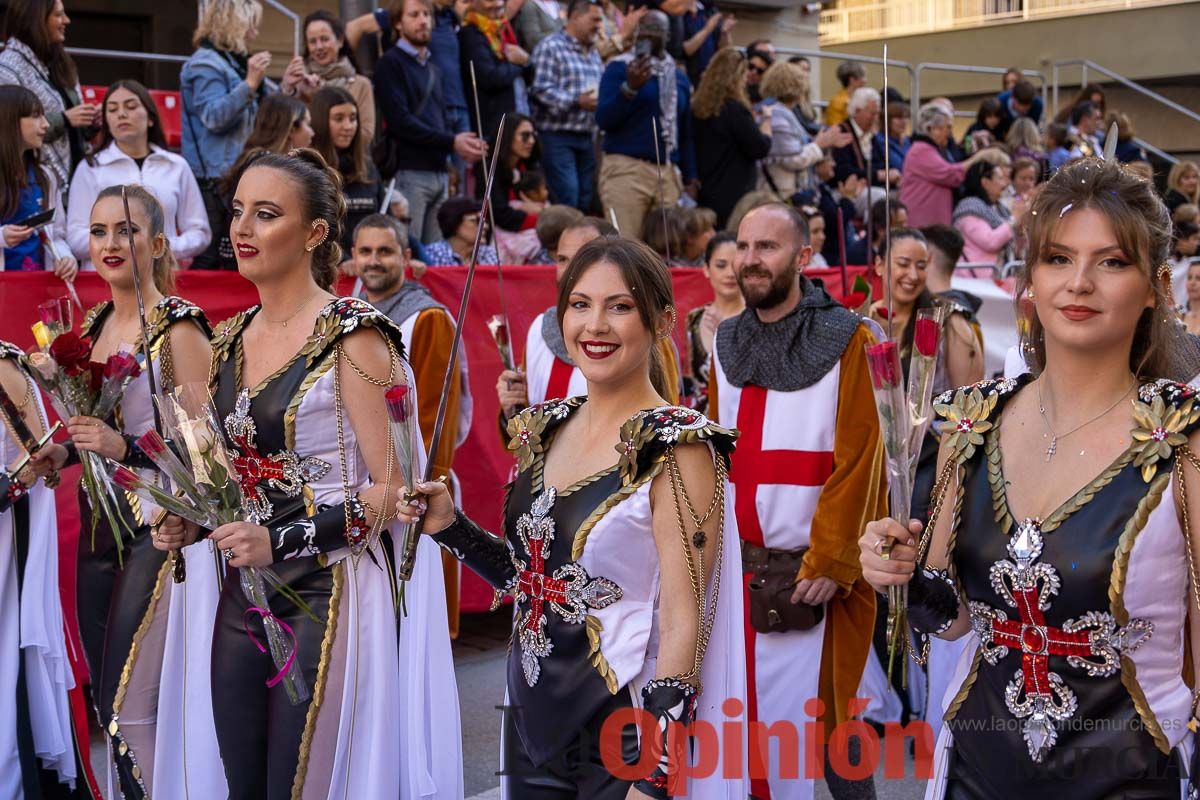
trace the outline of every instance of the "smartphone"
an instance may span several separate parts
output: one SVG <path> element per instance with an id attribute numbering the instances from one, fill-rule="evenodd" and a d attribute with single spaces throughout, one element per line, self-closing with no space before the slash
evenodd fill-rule
<path id="1" fill-rule="evenodd" d="M 635 42 L 634 53 L 636 58 L 647 58 L 651 56 L 652 50 L 652 42 L 648 39 L 640 39 Z"/>
<path id="2" fill-rule="evenodd" d="M 21 220 L 15 221 L 9 224 L 16 226 L 29 227 L 38 227 L 43 226 L 49 223 L 53 220 L 56 210 L 52 208 L 45 211 L 34 214 Z"/>

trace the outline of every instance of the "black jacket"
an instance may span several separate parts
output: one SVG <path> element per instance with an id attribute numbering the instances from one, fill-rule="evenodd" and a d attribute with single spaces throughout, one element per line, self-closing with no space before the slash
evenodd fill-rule
<path id="1" fill-rule="evenodd" d="M 704 119 L 693 117 L 693 132 L 698 176 L 701 182 L 699 197 L 700 204 L 715 211 L 717 215 L 717 228 L 723 228 L 737 202 L 747 193 L 754 190 L 757 182 L 757 162 L 769 153 L 772 139 L 761 132 L 750 110 L 736 101 L 728 100 L 715 117 Z"/>
<path id="2" fill-rule="evenodd" d="M 502 115 L 516 110 L 515 81 L 522 76 L 522 67 L 500 59 L 493 52 L 485 35 L 475 25 L 465 25 L 458 32 L 460 47 L 461 71 L 465 87 L 469 93 L 471 61 L 474 63 L 483 136 L 491 141 L 494 137 Z M 469 110 L 473 130 L 479 131 L 479 124 L 472 105 Z"/>

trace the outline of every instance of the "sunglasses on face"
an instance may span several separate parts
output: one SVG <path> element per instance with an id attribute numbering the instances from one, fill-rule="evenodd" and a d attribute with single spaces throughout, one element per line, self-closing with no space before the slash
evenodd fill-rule
<path id="1" fill-rule="evenodd" d="M 747 66 L 747 72 L 752 72 L 756 74 L 761 75 L 765 73 L 765 68 L 764 68 L 752 63 Z"/>
<path id="2" fill-rule="evenodd" d="M 536 132 L 532 131 L 523 131 L 517 134 L 518 138 L 522 141 L 531 141 L 536 140 L 537 136 Z"/>

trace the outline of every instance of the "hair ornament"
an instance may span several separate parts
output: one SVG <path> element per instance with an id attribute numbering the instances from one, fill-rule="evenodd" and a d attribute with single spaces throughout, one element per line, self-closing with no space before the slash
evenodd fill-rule
<path id="1" fill-rule="evenodd" d="M 1064 215 L 1070 211 L 1073 207 L 1073 203 L 1068 203 L 1061 210 L 1059 215 L 1059 219 L 1062 219 Z"/>

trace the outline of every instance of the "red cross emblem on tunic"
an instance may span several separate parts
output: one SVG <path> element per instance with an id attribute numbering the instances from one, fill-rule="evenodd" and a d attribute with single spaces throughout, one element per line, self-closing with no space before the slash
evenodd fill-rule
<path id="1" fill-rule="evenodd" d="M 331 464 L 314 457 L 301 458 L 292 450 L 282 450 L 271 456 L 262 455 L 256 445 L 257 430 L 255 420 L 250 414 L 249 390 L 243 389 L 238 395 L 233 412 L 225 418 L 225 431 L 236 448 L 232 456 L 232 466 L 243 495 L 243 512 L 249 522 L 261 524 L 272 517 L 274 508 L 266 492 L 267 487 L 274 488 L 290 498 L 299 495 L 305 485 L 324 477 L 331 469 Z"/>
<path id="2" fill-rule="evenodd" d="M 1078 710 L 1078 700 L 1059 674 L 1050 671 L 1050 656 L 1065 657 L 1069 666 L 1086 671 L 1090 677 L 1112 676 L 1120 667 L 1120 653 L 1130 653 L 1148 639 L 1153 630 L 1153 622 L 1134 618 L 1121 628 L 1109 612 L 1091 611 L 1058 627 L 1048 625 L 1044 616 L 1061 585 L 1060 576 L 1051 564 L 1038 561 L 1044 547 L 1039 520 L 1027 519 L 1019 526 L 1006 547 L 1011 558 L 993 563 L 989 573 L 993 590 L 1017 611 L 1018 619 L 1010 619 L 1005 612 L 981 602 L 969 602 L 972 625 L 980 637 L 984 659 L 994 666 L 1011 651 L 1021 652 L 1021 664 L 1005 691 L 1005 704 L 1015 717 L 1024 720 L 1022 731 L 1032 760 L 1040 762 L 1057 741 L 1057 724 L 1068 720 Z"/>
<path id="3" fill-rule="evenodd" d="M 622 589 L 611 580 L 601 577 L 591 578 L 580 564 L 572 561 L 560 567 L 551 575 L 546 575 L 546 562 L 550 555 L 555 532 L 555 523 L 551 513 L 556 497 L 556 490 L 552 486 L 534 499 L 530 512 L 522 515 L 516 523 L 517 533 L 529 558 L 528 564 L 514 553 L 512 559 L 517 572 L 516 601 L 522 611 L 518 626 L 523 671 L 528 685 L 534 686 L 540 676 L 540 659 L 549 656 L 554 646 L 547 632 L 548 620 L 547 605 L 567 624 L 581 624 L 587 619 L 587 609 L 600 609 L 615 603 L 622 595 Z"/>
<path id="4" fill-rule="evenodd" d="M 763 387 L 748 384 L 741 389 L 737 423 L 741 435 L 731 461 L 730 480 L 735 487 L 735 513 L 741 538 L 759 546 L 766 546 L 756 504 L 757 490 L 760 485 L 777 484 L 807 486 L 823 486 L 833 473 L 833 453 L 829 451 L 806 451 L 783 449 L 764 449 L 764 420 L 768 390 Z"/>

